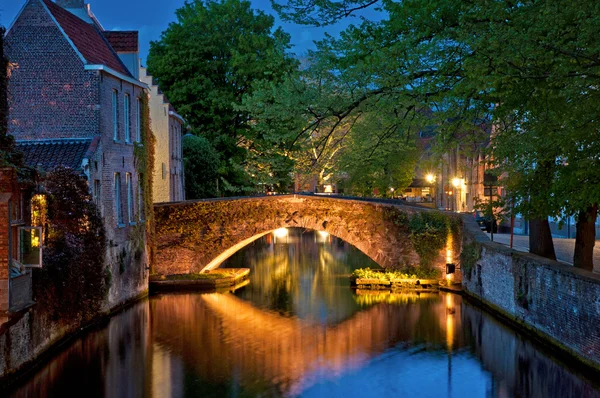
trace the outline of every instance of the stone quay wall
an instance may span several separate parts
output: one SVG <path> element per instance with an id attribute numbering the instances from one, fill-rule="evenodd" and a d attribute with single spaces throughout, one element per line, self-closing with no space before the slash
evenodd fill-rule
<path id="1" fill-rule="evenodd" d="M 463 251 L 461 255 L 462 283 L 465 292 L 518 324 L 540 339 L 565 352 L 569 353 L 585 364 L 600 370 L 600 275 L 568 266 L 534 255 L 513 250 L 503 245 L 491 241 L 479 228 L 472 217 L 464 216 L 463 221 Z"/>

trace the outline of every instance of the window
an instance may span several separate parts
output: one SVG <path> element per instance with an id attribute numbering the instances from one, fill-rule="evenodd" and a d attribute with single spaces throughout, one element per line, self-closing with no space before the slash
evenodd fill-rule
<path id="1" fill-rule="evenodd" d="M 143 174 L 139 174 L 138 177 L 138 204 L 139 220 L 142 221 L 144 220 L 144 212 L 145 208 L 144 204 L 143 185 Z"/>
<path id="2" fill-rule="evenodd" d="M 166 164 L 164 163 L 162 163 L 162 179 L 165 180 L 167 175 L 167 171 Z"/>
<path id="3" fill-rule="evenodd" d="M 120 173 L 115 173 L 115 185 L 114 189 L 115 199 L 115 207 L 116 211 L 115 215 L 117 219 L 117 223 L 120 225 L 124 224 L 123 223 L 123 216 L 121 196 L 121 178 Z"/>
<path id="4" fill-rule="evenodd" d="M 17 261 L 23 266 L 37 268 L 42 268 L 42 227 L 18 227 L 18 245 L 19 249 Z"/>
<path id="5" fill-rule="evenodd" d="M 142 120 L 142 103 L 140 98 L 137 98 L 136 103 L 137 107 L 137 111 L 136 136 L 136 142 L 141 142 L 141 138 Z"/>
<path id="6" fill-rule="evenodd" d="M 113 122 L 113 139 L 117 142 L 119 138 L 118 129 L 118 95 L 116 90 L 113 90 L 112 95 L 112 108 L 113 116 L 112 114 Z"/>
<path id="7" fill-rule="evenodd" d="M 131 173 L 126 173 L 126 184 L 127 202 L 128 222 L 133 224 L 134 220 L 134 215 L 133 208 L 134 204 L 133 197 L 132 176 Z"/>
<path id="8" fill-rule="evenodd" d="M 127 93 L 124 97 L 124 115 L 125 137 L 125 141 L 128 143 L 132 142 L 131 141 L 131 125 L 130 120 L 131 122 L 130 113 L 130 97 Z"/>

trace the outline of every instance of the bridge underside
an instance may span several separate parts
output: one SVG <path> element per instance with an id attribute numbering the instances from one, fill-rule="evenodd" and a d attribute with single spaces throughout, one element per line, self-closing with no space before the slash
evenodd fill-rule
<path id="1" fill-rule="evenodd" d="M 410 207 L 322 197 L 289 195 L 270 197 L 195 201 L 157 205 L 155 209 L 157 240 L 157 252 L 153 271 L 159 274 L 176 274 L 195 273 L 218 266 L 224 260 L 247 244 L 271 231 L 285 227 L 298 227 L 327 232 L 353 245 L 383 267 L 418 266 L 423 260 L 415 249 L 411 235 L 410 220 L 414 215 L 429 210 Z M 445 246 L 431 265 L 441 267 L 447 262 Z"/>

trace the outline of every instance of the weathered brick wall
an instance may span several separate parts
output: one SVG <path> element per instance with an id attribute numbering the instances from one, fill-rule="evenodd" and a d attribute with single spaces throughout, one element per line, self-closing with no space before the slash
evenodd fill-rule
<path id="1" fill-rule="evenodd" d="M 5 38 L 6 55 L 15 66 L 8 84 L 9 98 L 9 133 L 19 140 L 32 139 L 73 138 L 92 137 L 98 133 L 99 108 L 98 103 L 98 73 L 84 70 L 82 61 L 39 1 L 29 2 Z"/>
<path id="2" fill-rule="evenodd" d="M 158 274 L 174 274 L 199 272 L 207 267 L 219 266 L 215 260 L 224 254 L 231 254 L 258 237 L 281 227 L 298 227 L 327 232 L 352 244 L 383 267 L 418 266 L 421 260 L 414 248 L 410 237 L 409 220 L 414 213 L 430 211 L 422 208 L 311 196 L 280 196 L 274 197 L 192 201 L 175 204 L 162 204 L 155 206 L 157 253 L 154 269 Z M 447 261 L 445 246 L 434 261 L 433 266 L 442 269 Z M 460 253 L 454 246 L 451 252 Z M 453 241 L 460 245 L 459 238 Z"/>
<path id="3" fill-rule="evenodd" d="M 514 251 L 502 245 L 490 241 L 479 229 L 470 216 L 464 218 L 463 239 L 463 250 L 479 253 L 479 258 L 471 264 L 463 260 L 463 286 L 466 292 L 488 304 L 526 327 L 534 330 L 552 343 L 578 357 L 589 364 L 600 368 L 600 275 L 571 267 L 527 253 Z"/>
<path id="4" fill-rule="evenodd" d="M 134 144 L 136 135 L 137 113 L 136 99 L 146 95 L 140 87 L 116 78 L 103 72 L 100 77 L 100 118 L 99 131 L 103 134 L 90 169 L 90 185 L 95 180 L 101 180 L 101 200 L 99 204 L 105 222 L 108 244 L 108 254 L 107 259 L 113 277 L 109 295 L 109 308 L 135 296 L 147 289 L 148 267 L 147 252 L 135 254 L 139 239 L 145 239 L 140 235 L 145 227 L 139 222 L 140 204 L 138 188 L 140 177 L 135 165 Z M 121 182 L 121 209 L 123 216 L 123 223 L 119 223 L 117 219 L 115 192 L 115 173 L 119 173 Z M 133 222 L 128 221 L 128 210 L 126 177 L 127 173 L 131 174 L 133 194 Z M 113 90 L 117 91 L 118 105 L 118 140 L 114 140 L 113 125 L 112 100 Z M 131 134 L 130 142 L 126 142 L 124 102 L 125 95 L 129 95 L 130 101 L 129 123 Z"/>

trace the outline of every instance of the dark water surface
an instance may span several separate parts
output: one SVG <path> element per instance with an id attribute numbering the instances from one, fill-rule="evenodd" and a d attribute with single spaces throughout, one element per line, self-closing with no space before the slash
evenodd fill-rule
<path id="1" fill-rule="evenodd" d="M 10 395 L 17 397 L 263 397 L 280 396 L 335 397 L 600 397 L 599 381 L 591 381 L 569 370 L 568 366 L 553 359 L 542 349 L 484 312 L 450 293 L 357 294 L 349 288 L 348 275 L 354 267 L 375 266 L 367 257 L 342 241 L 320 233 L 293 229 L 285 236 L 268 235 L 234 255 L 224 266 L 252 268 L 250 283 L 234 293 L 206 294 L 192 293 L 159 295 L 139 303 L 113 318 L 107 326 L 82 336 L 26 380 Z"/>

